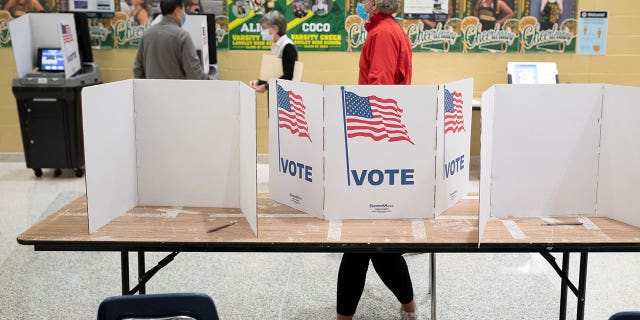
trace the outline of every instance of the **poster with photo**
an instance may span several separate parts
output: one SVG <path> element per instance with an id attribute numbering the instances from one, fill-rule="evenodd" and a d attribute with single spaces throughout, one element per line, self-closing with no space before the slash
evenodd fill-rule
<path id="1" fill-rule="evenodd" d="M 404 5 L 402 26 L 411 41 L 414 52 L 462 52 L 462 47 L 461 21 L 458 8 L 461 7 L 461 0 L 405 0 Z"/>
<path id="2" fill-rule="evenodd" d="M 0 48 L 11 47 L 11 38 L 9 30 L 9 23 L 12 19 L 20 17 L 29 12 L 44 11 L 60 11 L 60 3 L 55 0 L 0 0 Z"/>
<path id="3" fill-rule="evenodd" d="M 346 47 L 344 22 L 345 20 L 345 0 L 296 0 L 288 2 L 285 11 L 285 17 L 288 22 L 288 35 L 294 42 L 299 51 L 345 51 Z"/>
<path id="4" fill-rule="evenodd" d="M 110 24 L 114 48 L 137 48 L 142 37 L 142 36 L 151 23 L 152 19 L 149 17 L 143 20 L 137 19 L 134 12 L 124 12 L 120 11 L 115 13 L 115 17 L 110 22 Z M 144 21 L 144 25 L 139 23 Z"/>
<path id="5" fill-rule="evenodd" d="M 273 10 L 277 10 L 283 12 L 286 5 L 286 0 L 229 0 L 227 10 L 229 19 L 228 26 L 229 48 L 233 50 L 269 50 L 272 44 L 272 41 L 264 41 L 261 36 L 261 28 L 260 21 L 263 15 Z"/>
<path id="6" fill-rule="evenodd" d="M 576 49 L 577 23 L 576 14 L 577 7 L 576 0 L 521 0 L 523 4 L 522 16 L 520 20 L 519 26 L 521 37 L 521 52 L 545 53 L 574 53 Z"/>
<path id="7" fill-rule="evenodd" d="M 8 12 L 9 16 L 13 18 L 17 18 L 22 16 L 29 12 L 50 12 L 61 11 L 61 5 L 60 0 L 0 0 L 0 10 Z M 1 18 L 5 18 L 5 14 L 3 13 Z M 64 10 L 68 9 L 65 6 Z"/>
<path id="8" fill-rule="evenodd" d="M 517 13 L 520 0 L 470 0 L 465 2 L 465 15 L 461 22 L 462 40 L 462 52 L 504 53 L 511 52 L 518 52 L 520 48 Z"/>

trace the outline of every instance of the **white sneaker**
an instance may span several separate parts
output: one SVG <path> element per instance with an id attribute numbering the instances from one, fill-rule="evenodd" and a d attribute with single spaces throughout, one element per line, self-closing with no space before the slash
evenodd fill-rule
<path id="1" fill-rule="evenodd" d="M 401 309 L 401 316 L 400 320 L 417 320 L 418 318 L 417 313 L 413 312 L 407 312 Z"/>

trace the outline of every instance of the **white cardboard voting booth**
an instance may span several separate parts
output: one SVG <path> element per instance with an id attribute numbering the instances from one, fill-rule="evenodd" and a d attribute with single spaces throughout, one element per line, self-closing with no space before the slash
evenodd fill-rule
<path id="1" fill-rule="evenodd" d="M 257 236 L 256 181 L 255 92 L 241 82 L 229 81 L 144 80 L 137 79 L 110 83 L 85 88 L 82 93 L 89 231 L 94 232 L 102 226 L 136 206 L 215 207 L 240 208 Z"/>
<path id="2" fill-rule="evenodd" d="M 575 215 L 587 215 L 608 217 L 640 227 L 640 206 L 637 201 L 632 201 L 640 183 L 640 171 L 636 170 L 640 162 L 640 144 L 637 140 L 640 132 L 637 122 L 640 112 L 634 103 L 640 99 L 640 88 L 598 84 L 565 84 L 559 85 L 496 85 L 485 91 L 482 98 L 481 170 L 480 193 L 480 213 L 479 234 L 480 240 L 490 216 L 541 217 Z"/>
<path id="3" fill-rule="evenodd" d="M 364 219 L 431 218 L 445 210 L 466 195 L 468 184 L 468 168 L 463 161 L 469 158 L 472 94 L 473 80 L 468 79 L 439 86 L 325 86 L 281 80 L 272 80 L 269 87 L 270 133 L 270 195 L 272 199 L 323 219 Z"/>
<path id="4" fill-rule="evenodd" d="M 65 78 L 69 78 L 79 70 L 81 66 L 75 23 L 73 14 L 67 13 L 39 13 L 35 14 L 27 14 L 20 17 L 9 22 L 9 26 L 18 74 L 20 78 L 33 71 L 36 66 L 36 59 L 38 48 L 60 48 L 63 53 Z"/>

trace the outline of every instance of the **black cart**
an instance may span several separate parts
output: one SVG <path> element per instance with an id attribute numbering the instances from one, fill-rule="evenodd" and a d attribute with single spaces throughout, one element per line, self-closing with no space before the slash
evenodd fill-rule
<path id="1" fill-rule="evenodd" d="M 58 176 L 62 173 L 62 169 L 73 169 L 76 177 L 82 177 L 84 173 L 84 155 L 82 121 L 81 91 L 84 87 L 101 83 L 101 76 L 97 65 L 90 63 L 84 63 L 80 72 L 68 79 L 64 78 L 64 73 L 54 73 L 38 72 L 30 73 L 21 78 L 13 79 L 12 90 L 16 98 L 26 164 L 28 168 L 32 168 L 37 177 L 42 176 L 42 169 L 51 168 L 55 170 L 53 175 Z"/>

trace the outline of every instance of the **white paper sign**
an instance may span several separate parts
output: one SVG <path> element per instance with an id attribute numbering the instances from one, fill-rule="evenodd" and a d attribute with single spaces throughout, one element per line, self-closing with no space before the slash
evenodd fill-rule
<path id="1" fill-rule="evenodd" d="M 269 146 L 270 160 L 269 185 L 270 195 L 272 199 L 308 213 L 319 218 L 323 218 L 323 181 L 324 177 L 323 160 L 324 133 L 323 128 L 323 89 L 320 85 L 272 79 L 269 86 L 269 116 L 269 129 L 270 135 Z"/>
<path id="2" fill-rule="evenodd" d="M 355 219 L 420 218 L 433 217 L 434 211 L 435 144 L 436 112 L 436 86 L 330 86 L 325 88 L 325 215 L 327 219 Z"/>
<path id="3" fill-rule="evenodd" d="M 70 19 L 59 20 L 58 26 L 60 43 L 62 50 L 65 69 L 65 78 L 69 78 L 79 71 L 81 67 L 77 38 L 73 16 L 69 16 L 72 18 Z"/>
<path id="4" fill-rule="evenodd" d="M 467 194 L 469 181 L 470 141 L 473 92 L 473 79 L 467 79 L 441 85 L 438 92 L 438 152 L 436 162 L 436 181 L 437 185 L 436 204 L 436 216 L 454 205 Z"/>

